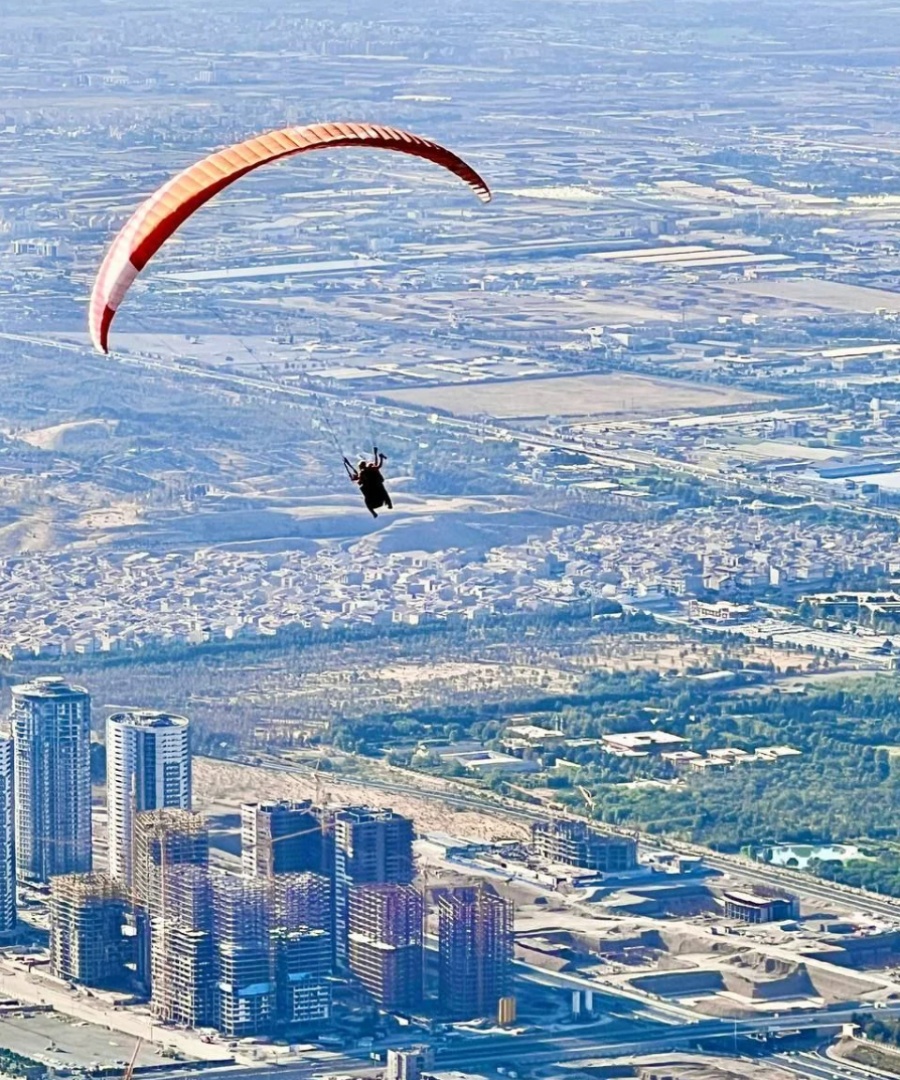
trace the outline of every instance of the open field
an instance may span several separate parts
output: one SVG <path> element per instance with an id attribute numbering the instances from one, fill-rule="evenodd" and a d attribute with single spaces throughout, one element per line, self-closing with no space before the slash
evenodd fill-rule
<path id="1" fill-rule="evenodd" d="M 288 298 L 281 303 L 284 308 L 301 310 L 305 315 L 334 316 L 336 310 L 356 321 L 378 325 L 384 320 L 405 321 L 413 328 L 427 326 L 434 322 L 445 325 L 450 311 L 459 319 L 482 330 L 487 325 L 499 327 L 511 324 L 520 329 L 526 326 L 542 326 L 553 329 L 570 329 L 569 320 L 579 321 L 586 325 L 598 324 L 676 322 L 680 313 L 655 302 L 649 294 L 637 295 L 638 290 L 611 295 L 611 289 L 589 286 L 576 290 L 559 291 L 519 289 L 509 292 L 470 290 L 462 293 L 433 290 L 420 293 L 365 295 L 350 294 L 325 301 L 314 298 Z M 585 273 L 596 273 L 596 265 L 585 264 Z M 530 271 L 532 266 L 519 267 L 522 272 Z"/>
<path id="2" fill-rule="evenodd" d="M 0 1018 L 0 1046 L 46 1064 L 57 1063 L 62 1068 L 86 1068 L 97 1062 L 101 1067 L 112 1068 L 130 1060 L 135 1046 L 134 1038 L 126 1034 L 104 1029 L 84 1021 L 73 1021 L 54 1013 L 36 1012 L 31 1015 Z M 166 1064 L 167 1060 L 153 1044 L 144 1043 L 139 1050 L 136 1065 L 139 1069 Z"/>
<path id="3" fill-rule="evenodd" d="M 771 400 L 768 396 L 728 388 L 693 384 L 680 381 L 616 373 L 556 377 L 381 392 L 393 400 L 429 408 L 440 408 L 459 415 L 490 415 L 500 419 L 526 419 L 551 416 L 636 416 L 671 415 L 695 409 L 725 408 Z"/>
<path id="4" fill-rule="evenodd" d="M 768 281 L 742 282 L 736 285 L 722 286 L 744 294 L 791 302 L 798 305 L 849 312 L 873 312 L 882 307 L 891 311 L 900 311 L 900 292 L 878 289 L 810 278 L 790 281 Z"/>
<path id="5" fill-rule="evenodd" d="M 496 815 L 454 808 L 441 801 L 439 795 L 446 783 L 436 778 L 420 777 L 422 793 L 420 798 L 346 784 L 318 773 L 323 799 L 330 805 L 366 805 L 374 807 L 388 807 L 412 818 L 418 833 L 442 832 L 461 837 L 490 841 L 513 837 L 524 839 L 528 836 L 525 828 Z M 244 801 L 314 798 L 317 792 L 311 774 L 300 777 L 252 766 L 197 757 L 193 761 L 193 804 L 196 811 L 218 815 L 228 810 L 236 810 Z"/>

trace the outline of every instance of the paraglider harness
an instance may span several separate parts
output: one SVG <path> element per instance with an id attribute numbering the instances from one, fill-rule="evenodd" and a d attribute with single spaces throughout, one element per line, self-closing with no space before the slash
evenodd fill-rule
<path id="1" fill-rule="evenodd" d="M 380 464 L 387 459 L 385 455 L 379 453 L 377 446 L 373 448 L 374 456 L 374 464 L 361 470 L 356 470 L 345 455 L 341 458 L 350 480 L 358 484 L 363 494 L 366 505 L 372 512 L 385 504 L 390 508 L 392 504 L 385 487 L 383 478 L 380 472 Z"/>

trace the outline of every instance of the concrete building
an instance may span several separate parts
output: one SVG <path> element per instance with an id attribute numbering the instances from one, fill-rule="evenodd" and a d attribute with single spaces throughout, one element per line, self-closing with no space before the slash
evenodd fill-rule
<path id="1" fill-rule="evenodd" d="M 347 966 L 350 891 L 356 886 L 385 884 L 408 885 L 413 881 L 413 826 L 411 820 L 388 809 L 372 809 L 364 807 L 349 807 L 338 811 L 334 818 L 334 864 L 336 956 L 340 967 Z"/>
<path id="2" fill-rule="evenodd" d="M 304 872 L 324 873 L 329 871 L 326 837 L 321 814 L 309 799 L 301 802 L 287 802 L 244 803 L 241 808 L 241 840 L 242 870 L 245 875 L 255 877 Z"/>
<path id="3" fill-rule="evenodd" d="M 153 916 L 162 914 L 168 898 L 166 894 L 167 874 L 172 867 L 185 864 L 206 867 L 209 861 L 209 825 L 202 816 L 187 810 L 166 809 L 139 813 L 135 816 L 133 886 L 135 900 Z"/>
<path id="4" fill-rule="evenodd" d="M 42 677 L 12 688 L 12 725 L 15 765 L 15 846 L 18 877 L 27 881 L 46 882 L 54 875 L 90 872 L 92 861 L 90 746 L 90 697 L 85 689 L 68 685 L 59 677 Z"/>
<path id="5" fill-rule="evenodd" d="M 426 1073 L 434 1067 L 434 1053 L 432 1048 L 428 1046 L 418 1046 L 395 1050 L 387 1050 L 385 1080 L 421 1080 Z"/>
<path id="6" fill-rule="evenodd" d="M 12 739 L 0 738 L 0 935 L 8 934 L 15 929 L 17 920 L 16 897 L 15 826 L 14 811 L 14 755 Z"/>
<path id="7" fill-rule="evenodd" d="M 128 901 L 120 886 L 104 874 L 73 874 L 54 877 L 51 882 L 49 910 L 50 916 L 50 955 L 52 971 L 57 977 L 93 987 L 119 989 L 127 984 L 128 939 L 123 936 Z"/>
<path id="8" fill-rule="evenodd" d="M 292 1024 L 321 1024 L 328 1021 L 331 1015 L 331 980 L 334 964 L 331 899 L 332 893 L 330 880 L 322 875 L 302 873 L 277 875 L 268 879 L 273 917 L 272 946 L 276 988 L 276 1021 L 279 1025 Z"/>
<path id="9" fill-rule="evenodd" d="M 539 858 L 547 862 L 577 867 L 601 873 L 612 874 L 631 871 L 637 868 L 637 842 L 632 838 L 606 834 L 590 827 L 587 822 L 569 819 L 556 819 L 532 824 L 532 843 Z"/>
<path id="10" fill-rule="evenodd" d="M 323 875 L 309 873 L 277 875 L 271 882 L 273 894 L 273 908 L 276 925 L 293 929 L 303 927 L 323 930 L 332 935 L 332 890 L 331 881 Z"/>
<path id="11" fill-rule="evenodd" d="M 327 1022 L 331 1015 L 331 986 L 330 979 L 333 969 L 331 936 L 326 930 L 309 928 L 288 929 L 279 927 L 272 935 L 276 989 L 276 1022 L 283 1025 L 307 1024 L 320 1025 Z"/>
<path id="12" fill-rule="evenodd" d="M 177 868 L 185 866 L 207 868 L 209 859 L 209 826 L 200 815 L 181 809 L 165 809 L 139 813 L 135 816 L 133 878 L 132 889 L 137 921 L 139 981 L 149 990 L 159 1014 L 166 1014 L 172 1008 L 165 985 L 171 949 L 185 923 L 182 913 L 184 897 L 177 887 Z"/>
<path id="13" fill-rule="evenodd" d="M 213 881 L 213 931 L 215 940 L 216 1000 L 217 1028 L 230 1039 L 268 1034 L 276 1020 L 276 990 L 273 966 L 270 888 L 265 880 L 222 876 Z"/>
<path id="14" fill-rule="evenodd" d="M 725 917 L 751 924 L 774 922 L 796 919 L 799 914 L 799 901 L 796 896 L 784 890 L 763 886 L 756 886 L 751 890 L 744 891 L 734 890 L 725 891 L 722 895 Z"/>
<path id="15" fill-rule="evenodd" d="M 512 979 L 513 933 L 513 908 L 510 902 L 481 886 L 452 888 L 438 898 L 439 1006 L 442 1013 L 455 1020 L 469 1020 L 479 1018 L 497 1019 L 501 1000 L 509 995 Z"/>
<path id="16" fill-rule="evenodd" d="M 183 863 L 168 867 L 166 875 L 165 917 L 168 921 L 164 939 L 153 952 L 153 970 L 151 1008 L 154 1016 L 161 1020 L 190 1027 L 196 1027 L 214 1023 L 216 1019 L 214 1008 L 215 978 L 213 933 L 213 896 L 210 876 L 207 866 Z"/>
<path id="17" fill-rule="evenodd" d="M 134 817 L 136 813 L 172 807 L 189 810 L 191 803 L 191 767 L 189 722 L 186 718 L 158 712 L 118 712 L 108 717 L 106 731 L 107 765 L 107 796 L 109 851 L 109 872 L 112 877 L 131 884 Z"/>
<path id="18" fill-rule="evenodd" d="M 421 1007 L 423 992 L 424 950 L 423 937 L 423 897 L 412 885 L 363 885 L 350 888 L 348 959 L 350 971 L 380 1008 L 390 1011 L 410 1011 Z"/>

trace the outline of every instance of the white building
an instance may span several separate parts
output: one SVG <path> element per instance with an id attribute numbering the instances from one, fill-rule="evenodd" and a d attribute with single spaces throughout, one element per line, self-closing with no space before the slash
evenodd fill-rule
<path id="1" fill-rule="evenodd" d="M 139 711 L 112 714 L 107 721 L 107 789 L 109 872 L 111 878 L 131 882 L 133 820 L 135 813 L 171 807 L 190 810 L 191 806 L 191 766 L 189 721 L 185 717 L 158 712 Z"/>
<path id="2" fill-rule="evenodd" d="M 14 756 L 12 739 L 0 738 L 0 935 L 8 933 L 14 929 L 16 924 L 16 876 L 14 834 L 14 805 L 13 790 Z"/>
<path id="3" fill-rule="evenodd" d="M 90 695 L 81 687 L 69 686 L 60 677 L 42 677 L 12 688 L 13 705 L 11 719 L 14 743 L 15 852 L 18 877 L 24 880 L 47 882 L 51 876 L 91 871 L 92 859 L 90 747 Z"/>

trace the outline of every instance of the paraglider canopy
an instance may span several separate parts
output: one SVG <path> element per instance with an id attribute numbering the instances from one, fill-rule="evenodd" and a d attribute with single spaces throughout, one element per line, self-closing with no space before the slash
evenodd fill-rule
<path id="1" fill-rule="evenodd" d="M 169 180 L 140 206 L 112 243 L 102 263 L 92 291 L 89 314 L 90 335 L 97 350 L 109 352 L 109 331 L 116 313 L 132 283 L 163 244 L 201 206 L 247 173 L 267 164 L 305 152 L 351 146 L 389 150 L 425 159 L 450 171 L 466 183 L 484 203 L 491 200 L 490 190 L 479 174 L 453 152 L 432 141 L 402 130 L 369 123 L 339 122 L 287 128 L 257 136 L 206 157 Z"/>

